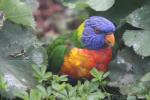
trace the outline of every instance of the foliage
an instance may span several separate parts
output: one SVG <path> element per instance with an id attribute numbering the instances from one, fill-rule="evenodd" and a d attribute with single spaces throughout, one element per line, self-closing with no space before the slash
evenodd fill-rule
<path id="1" fill-rule="evenodd" d="M 110 84 L 111 86 L 118 87 L 120 88 L 120 92 L 125 95 L 127 94 L 130 95 L 134 95 L 146 97 L 144 95 L 148 93 L 150 86 L 148 85 L 150 81 L 149 80 L 149 71 L 150 73 L 149 60 L 150 58 L 148 58 L 142 59 L 140 56 L 136 55 L 132 49 L 127 47 L 125 48 L 117 54 L 116 58 L 110 63 L 110 77 L 112 81 Z"/>
<path id="2" fill-rule="evenodd" d="M 149 28 L 150 24 L 149 16 L 150 18 L 150 1 L 146 0 L 85 0 L 61 0 L 64 5 L 74 8 L 77 10 L 81 9 L 87 13 L 91 16 L 96 15 L 105 17 L 117 24 L 117 29 L 116 33 L 117 41 L 115 50 L 114 60 L 110 64 L 109 69 L 109 73 L 104 73 L 98 71 L 94 68 L 91 72 L 94 78 L 91 80 L 87 80 L 82 83 L 81 81 L 78 81 L 77 85 L 73 86 L 68 83 L 68 77 L 63 75 L 61 76 L 55 75 L 50 72 L 47 72 L 47 68 L 43 64 L 47 63 L 47 59 L 45 51 L 42 47 L 39 47 L 39 43 L 36 38 L 32 35 L 32 31 L 27 28 L 28 26 L 34 28 L 34 21 L 30 7 L 33 7 L 33 11 L 37 7 L 30 6 L 31 2 L 36 5 L 36 0 L 0 0 L 0 11 L 5 14 L 6 22 L 4 19 L 0 19 L 0 60 L 0 93 L 4 96 L 10 98 L 14 97 L 14 95 L 25 100 L 39 100 L 43 99 L 52 100 L 59 100 L 57 99 L 66 100 L 96 100 L 103 99 L 107 96 L 108 98 L 112 94 L 107 93 L 104 87 L 107 85 L 114 87 L 119 87 L 120 93 L 124 95 L 128 95 L 127 100 L 135 99 L 135 95 L 139 97 L 150 99 L 150 87 L 149 83 L 150 69 L 150 46 L 149 42 L 150 34 L 149 36 L 150 30 Z M 110 82 L 105 81 L 109 74 Z"/>
<path id="3" fill-rule="evenodd" d="M 149 56 L 150 54 L 150 49 L 149 51 L 150 46 L 149 41 L 150 43 L 149 38 L 150 36 L 149 31 L 143 30 L 137 30 L 139 31 L 135 30 L 129 30 L 125 32 L 123 37 L 123 41 L 124 40 L 126 45 L 130 47 L 133 47 L 134 51 L 138 54 L 144 57 Z"/>
<path id="4" fill-rule="evenodd" d="M 2 90 L 5 91 L 9 90 L 8 89 L 8 85 L 7 82 L 4 77 L 5 76 L 0 74 L 0 91 L 1 89 L 0 94 Z M 0 95 L 0 100 L 4 99 L 2 98 L 6 96 L 4 95 Z"/>
<path id="5" fill-rule="evenodd" d="M 30 67 L 31 63 L 34 63 L 32 58 L 33 58 L 34 51 L 35 49 L 33 45 L 35 38 L 31 39 L 32 34 L 31 33 L 29 30 L 18 25 L 12 23 L 8 21 L 7 20 L 4 24 L 3 28 L 0 31 L 1 36 L 0 39 L 0 48 L 1 46 L 0 53 L 0 74 L 3 74 L 5 78 L 5 79 L 8 83 L 8 85 L 9 91 L 6 91 L 10 97 L 11 96 L 14 89 L 21 90 L 19 89 L 24 89 L 29 86 L 34 86 L 35 82 L 34 78 L 30 75 L 32 75 L 32 71 Z"/>
<path id="6" fill-rule="evenodd" d="M 3 11 L 5 15 L 6 19 L 7 19 L 14 22 L 18 24 L 21 24 L 26 26 L 35 27 L 35 25 L 34 20 L 32 15 L 32 11 L 30 7 L 28 7 L 28 5 L 24 3 L 19 0 L 0 0 L 0 11 Z"/>
<path id="7" fill-rule="evenodd" d="M 149 100 L 150 100 L 150 91 L 147 95 L 146 93 L 146 99 Z"/>
<path id="8" fill-rule="evenodd" d="M 32 68 L 33 68 L 35 73 L 33 75 L 38 81 L 39 83 L 43 83 L 41 82 L 45 81 L 52 76 L 52 73 L 48 72 L 46 72 L 47 68 L 46 66 L 37 66 L 39 67 L 38 69 L 36 65 L 33 65 Z"/>
<path id="9" fill-rule="evenodd" d="M 119 28 L 124 28 L 123 40 L 126 46 L 127 45 L 129 47 L 133 47 L 133 50 L 128 48 L 129 49 L 125 48 L 120 52 L 119 51 L 115 59 L 110 65 L 111 70 L 111 74 L 110 76 L 114 83 L 116 81 L 115 86 L 120 87 L 120 90 L 122 94 L 133 95 L 141 96 L 145 97 L 146 93 L 147 95 L 150 87 L 148 84 L 149 84 L 149 81 L 144 82 L 143 80 L 147 79 L 145 75 L 150 72 L 149 61 L 149 52 L 149 37 L 150 39 L 149 32 L 149 10 L 149 6 L 150 2 L 149 1 L 145 1 L 142 6 L 131 13 L 126 17 L 125 16 L 124 21 L 132 25 L 132 27 L 125 26 Z M 135 53 L 133 51 L 134 49 Z M 122 29 L 117 29 L 120 30 Z"/>
<path id="10" fill-rule="evenodd" d="M 108 77 L 109 73 L 110 72 L 103 73 L 102 71 L 101 73 L 95 68 L 94 67 L 91 71 L 92 76 L 96 78 L 91 80 L 94 81 L 105 82 L 106 77 Z"/>
<path id="11" fill-rule="evenodd" d="M 97 100 L 102 99 L 106 96 L 107 96 L 111 95 L 109 94 L 104 90 L 103 91 L 98 87 L 103 87 L 102 89 L 104 89 L 104 87 L 102 86 L 105 86 L 107 82 L 103 80 L 107 77 L 108 77 L 108 73 L 106 73 L 100 72 L 95 69 L 92 70 L 91 73 L 92 74 L 94 78 L 90 81 L 86 80 L 83 84 L 79 81 L 77 85 L 75 86 L 73 86 L 68 83 L 67 82 L 68 79 L 66 75 L 57 76 L 59 75 L 54 75 L 50 72 L 46 72 L 46 66 L 42 65 L 41 67 L 34 65 L 33 66 L 34 71 L 33 73 L 35 77 L 38 81 L 38 85 L 33 89 L 30 89 L 29 92 L 25 91 L 16 91 L 15 94 L 18 97 L 23 99 L 24 100 L 54 100 L 58 99 L 65 100 Z"/>
<path id="12" fill-rule="evenodd" d="M 149 21 L 150 13 L 150 3 L 149 1 L 145 3 L 145 5 L 131 13 L 126 19 L 128 23 L 129 23 L 136 27 L 143 29 L 144 30 L 140 30 L 126 31 L 124 34 L 123 39 L 126 45 L 130 47 L 133 47 L 135 52 L 140 55 L 144 57 L 149 56 L 150 56 L 150 49 L 149 51 L 150 45 L 149 46 L 150 39 L 149 41 L 150 34 L 149 36 L 150 30 L 149 32 L 150 28 L 149 30 L 150 20 Z"/>
<path id="13" fill-rule="evenodd" d="M 1 79 L 6 81 L 7 85 L 7 90 L 1 89 L 0 88 L 0 93 L 2 96 L 6 96 L 8 98 L 14 98 L 13 91 L 25 90 L 28 88 L 34 87 L 36 83 L 36 81 L 32 75 L 32 71 L 31 64 L 40 64 L 45 63 L 45 57 L 44 53 L 45 49 L 44 50 L 38 45 L 36 37 L 32 34 L 32 30 L 25 26 L 33 26 L 32 24 L 34 23 L 31 10 L 27 7 L 25 3 L 21 2 L 18 0 L 0 0 L 0 11 L 4 13 L 4 15 L 6 18 L 6 20 L 3 20 L 3 24 L 0 30 L 0 56 L 0 76 L 1 74 L 5 77 L 1 78 Z M 5 88 L 5 84 L 2 84 L 2 87 Z M 23 26 L 17 24 L 20 24 L 25 25 L 24 28 Z M 25 13 L 28 16 L 24 16 Z M 18 15 L 19 17 L 16 16 Z"/>
<path id="14" fill-rule="evenodd" d="M 6 90 L 7 88 L 7 84 L 6 80 L 5 80 L 3 75 L 0 75 L 0 90 Z"/>

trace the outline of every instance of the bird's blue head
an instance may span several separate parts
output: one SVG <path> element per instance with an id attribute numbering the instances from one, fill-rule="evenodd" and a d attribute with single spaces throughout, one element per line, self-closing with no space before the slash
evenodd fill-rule
<path id="1" fill-rule="evenodd" d="M 81 41 L 84 46 L 88 49 L 94 50 L 98 50 L 106 46 L 106 45 L 109 46 L 113 46 L 115 42 L 114 33 L 114 32 L 116 29 L 113 23 L 107 19 L 103 17 L 97 16 L 93 16 L 89 18 L 90 19 L 85 20 L 84 25 L 84 30 L 82 32 Z"/>

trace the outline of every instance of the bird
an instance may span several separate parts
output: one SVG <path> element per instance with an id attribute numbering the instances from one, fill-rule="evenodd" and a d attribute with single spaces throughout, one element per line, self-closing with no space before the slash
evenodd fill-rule
<path id="1" fill-rule="evenodd" d="M 50 44 L 49 45 L 47 49 L 48 59 L 48 69 L 54 73 L 58 73 L 63 75 L 67 75 L 73 78 L 74 79 L 81 79 L 85 78 L 89 79 L 93 77 L 92 76 L 90 72 L 93 68 L 95 68 L 99 71 L 106 72 L 108 71 L 108 66 L 112 58 L 112 48 L 115 44 L 115 38 L 114 33 L 116 29 L 115 25 L 109 20 L 104 17 L 100 16 L 91 16 L 80 24 L 79 26 L 73 33 L 60 35 L 59 37 Z"/>

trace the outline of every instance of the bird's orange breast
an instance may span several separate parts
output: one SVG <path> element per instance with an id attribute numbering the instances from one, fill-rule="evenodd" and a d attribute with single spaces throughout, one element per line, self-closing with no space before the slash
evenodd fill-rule
<path id="1" fill-rule="evenodd" d="M 96 51 L 98 50 L 92 50 L 82 49 L 74 48 L 72 49 L 71 49 L 69 53 L 65 56 L 63 66 L 61 67 L 61 71 L 59 71 L 63 74 L 66 74 L 76 79 L 85 78 L 89 78 L 91 77 L 90 72 L 91 69 L 95 67 L 96 68 L 101 71 L 106 72 L 108 69 L 108 65 L 111 60 L 112 56 L 112 49 L 110 48 L 106 48 Z"/>

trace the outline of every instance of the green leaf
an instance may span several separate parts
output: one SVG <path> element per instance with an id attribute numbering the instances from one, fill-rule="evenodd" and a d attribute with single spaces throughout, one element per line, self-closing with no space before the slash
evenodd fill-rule
<path id="1" fill-rule="evenodd" d="M 47 89 L 47 93 L 49 97 L 52 93 L 52 89 L 51 86 L 48 86 Z"/>
<path id="2" fill-rule="evenodd" d="M 87 100 L 103 100 L 105 97 L 104 93 L 100 91 L 94 93 L 92 93 L 89 95 Z"/>
<path id="3" fill-rule="evenodd" d="M 30 100 L 29 94 L 25 91 L 14 91 L 14 95 L 17 97 L 22 98 L 24 100 Z"/>
<path id="4" fill-rule="evenodd" d="M 66 82 L 68 80 L 67 75 L 62 75 L 59 77 L 59 81 L 64 82 Z"/>
<path id="5" fill-rule="evenodd" d="M 130 13 L 128 17 L 127 15 L 126 21 L 132 25 L 136 27 L 141 28 L 146 30 L 150 30 L 149 25 L 150 27 L 150 19 L 149 21 L 150 15 L 150 1 L 147 1 L 145 4 L 145 5 L 131 13 L 131 15 Z"/>
<path id="6" fill-rule="evenodd" d="M 97 11 L 105 11 L 112 7 L 115 2 L 115 0 L 88 0 L 87 3 L 91 8 Z"/>
<path id="7" fill-rule="evenodd" d="M 101 81 L 102 79 L 102 77 L 104 73 L 99 71 L 95 68 L 93 68 L 90 73 L 92 73 L 90 74 L 98 80 Z"/>
<path id="8" fill-rule="evenodd" d="M 64 83 L 60 84 L 56 83 L 57 84 L 52 84 L 52 88 L 58 91 L 62 91 L 65 90 L 66 86 L 66 84 Z"/>
<path id="9" fill-rule="evenodd" d="M 46 79 L 50 79 L 48 78 L 52 77 L 52 73 L 50 72 L 46 72 L 44 76 L 45 76 Z"/>
<path id="10" fill-rule="evenodd" d="M 69 79 L 67 79 L 67 75 L 63 75 L 59 76 L 57 75 L 53 75 L 53 78 L 54 82 L 58 83 L 63 82 L 65 82 Z"/>
<path id="11" fill-rule="evenodd" d="M 42 66 L 40 67 L 41 71 L 41 75 L 45 75 L 47 68 L 46 66 Z"/>
<path id="12" fill-rule="evenodd" d="M 79 7 L 83 8 L 89 6 L 96 11 L 105 11 L 112 7 L 115 2 L 115 0 L 73 0 L 75 1 L 71 0 L 62 0 L 62 4 L 63 2 L 65 6 L 66 5 L 71 8 L 79 8 Z"/>
<path id="13" fill-rule="evenodd" d="M 9 87 L 7 87 L 7 83 L 6 80 L 5 80 L 3 75 L 0 75 L 0 90 L 5 90 Z"/>
<path id="14" fill-rule="evenodd" d="M 34 71 L 33 76 L 37 77 L 41 75 L 41 71 L 39 67 L 40 66 L 37 66 L 33 64 L 32 67 Z"/>
<path id="15" fill-rule="evenodd" d="M 4 74 L 4 78 L 7 82 L 9 91 L 1 91 L 0 89 L 0 93 L 5 93 L 2 95 L 7 95 L 7 97 L 11 97 L 13 96 L 13 92 L 14 90 L 18 91 L 21 90 L 25 90 L 28 88 L 34 87 L 36 83 L 35 78 L 32 76 L 33 72 L 31 65 L 34 64 L 34 61 L 32 60 L 33 56 L 33 51 L 36 50 L 35 43 L 36 38 L 32 35 L 32 33 L 29 29 L 25 28 L 13 23 L 6 21 L 3 28 L 0 31 L 0 53 L 0 74 Z"/>
<path id="16" fill-rule="evenodd" d="M 42 98 L 42 94 L 38 91 L 33 89 L 33 90 L 30 91 L 30 100 L 41 100 Z"/>
<path id="17" fill-rule="evenodd" d="M 46 72 L 47 68 L 45 65 L 38 66 L 36 65 L 32 65 L 33 71 L 34 69 L 33 75 L 38 81 L 39 83 L 43 83 L 41 82 L 48 80 L 51 76 L 52 78 L 52 73 L 50 72 Z"/>
<path id="18" fill-rule="evenodd" d="M 97 82 L 90 82 L 89 86 L 88 86 L 90 90 L 88 91 L 92 93 L 93 92 L 97 91 L 99 88 L 99 83 Z"/>
<path id="19" fill-rule="evenodd" d="M 140 30 L 136 31 L 138 30 L 129 30 L 125 32 L 123 36 L 124 43 L 128 46 L 131 47 L 133 47 L 134 51 L 139 55 L 143 56 L 144 57 L 150 56 L 150 52 L 149 47 L 150 49 L 150 43 L 149 45 L 150 41 L 150 38 L 149 40 L 150 36 L 150 31 Z"/>
<path id="20" fill-rule="evenodd" d="M 150 56 L 150 49 L 149 51 L 150 46 L 149 41 L 150 43 L 149 37 L 150 39 L 150 28 L 149 30 L 150 22 L 149 18 L 150 16 L 150 1 L 149 1 L 145 3 L 145 5 L 140 8 L 136 10 L 132 13 L 126 18 L 127 20 L 127 22 L 136 27 L 144 29 L 145 30 L 134 30 L 126 31 L 123 36 L 123 39 L 126 45 L 130 47 L 133 47 L 134 51 L 138 54 L 144 57 Z"/>
<path id="21" fill-rule="evenodd" d="M 32 15 L 32 11 L 30 7 L 31 6 L 29 6 L 23 2 L 22 2 L 19 0 L 0 0 L 0 10 L 4 12 L 6 16 L 6 20 L 7 19 L 14 22 L 18 24 L 23 24 L 21 25 L 29 26 L 33 28 L 35 27 L 35 24 L 34 19 Z"/>
<path id="22" fill-rule="evenodd" d="M 150 83 L 150 72 L 148 73 L 146 73 L 141 79 L 142 82 L 148 82 L 149 81 Z"/>
<path id="23" fill-rule="evenodd" d="M 45 89 L 46 88 L 41 85 L 37 85 L 39 86 L 36 86 L 38 92 L 39 90 L 40 94 L 41 92 L 42 98 L 47 98 L 48 96 L 47 90 Z"/>
<path id="24" fill-rule="evenodd" d="M 110 72 L 107 72 L 103 74 L 103 79 L 107 78 L 109 76 Z"/>
<path id="25" fill-rule="evenodd" d="M 132 95 L 145 93 L 146 91 L 150 89 L 150 86 L 148 81 L 141 81 L 141 79 L 146 73 L 150 72 L 150 64 L 149 66 L 150 61 L 150 57 L 149 57 L 142 59 L 141 57 L 134 53 L 134 52 L 131 48 L 127 48 L 122 49 L 117 55 L 115 59 L 110 63 L 109 70 L 110 73 L 109 78 L 111 79 L 111 83 L 109 85 L 117 87 L 120 87 L 120 92 L 124 95 Z"/>
<path id="26" fill-rule="evenodd" d="M 147 95 L 146 93 L 146 100 L 150 100 L 150 91 Z"/>

